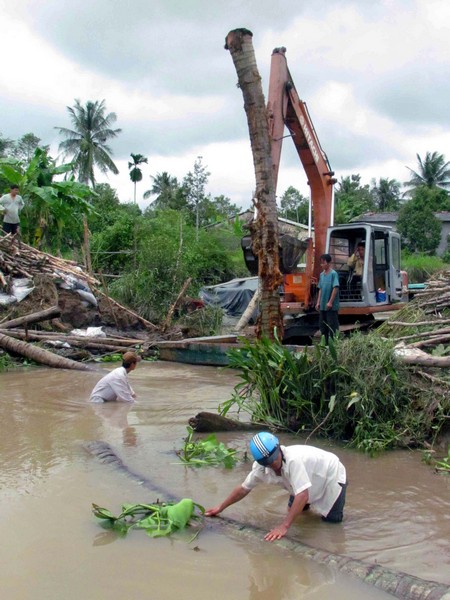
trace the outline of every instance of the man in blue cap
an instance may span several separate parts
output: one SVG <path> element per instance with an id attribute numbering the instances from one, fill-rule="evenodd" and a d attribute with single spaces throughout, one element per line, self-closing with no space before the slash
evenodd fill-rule
<path id="1" fill-rule="evenodd" d="M 206 511 L 206 516 L 212 517 L 217 515 L 229 506 L 243 499 L 255 487 L 260 483 L 267 483 L 280 485 L 290 492 L 288 513 L 281 523 L 264 536 L 266 541 L 273 541 L 284 537 L 296 517 L 311 506 L 321 514 L 324 521 L 337 523 L 342 522 L 347 483 L 345 468 L 336 455 L 315 447 L 304 445 L 282 446 L 273 434 L 266 432 L 260 432 L 253 437 L 250 443 L 250 449 L 255 460 L 251 471 L 243 483 L 235 488 L 221 504 Z"/>

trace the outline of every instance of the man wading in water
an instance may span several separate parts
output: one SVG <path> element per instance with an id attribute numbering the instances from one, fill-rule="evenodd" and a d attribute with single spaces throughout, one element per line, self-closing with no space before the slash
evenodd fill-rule
<path id="1" fill-rule="evenodd" d="M 128 374 L 135 369 L 141 358 L 133 352 L 127 352 L 123 355 L 122 366 L 113 370 L 102 378 L 96 385 L 91 393 L 90 402 L 98 403 L 115 401 L 124 402 L 135 402 L 136 395 L 128 381 Z"/>
<path id="2" fill-rule="evenodd" d="M 280 485 L 290 492 L 287 515 L 280 524 L 267 533 L 264 539 L 268 541 L 277 540 L 285 536 L 296 517 L 311 506 L 321 514 L 323 521 L 337 523 L 342 521 L 347 486 L 345 468 L 336 455 L 318 448 L 305 445 L 281 446 L 278 439 L 270 433 L 260 432 L 253 437 L 250 443 L 250 450 L 255 460 L 252 470 L 243 483 L 235 488 L 221 504 L 206 511 L 206 516 L 211 517 L 216 516 L 229 506 L 243 499 L 255 487 L 260 483 L 267 483 Z"/>

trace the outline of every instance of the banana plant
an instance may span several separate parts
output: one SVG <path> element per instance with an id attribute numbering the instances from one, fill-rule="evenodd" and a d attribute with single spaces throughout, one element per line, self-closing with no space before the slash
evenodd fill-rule
<path id="1" fill-rule="evenodd" d="M 89 213 L 93 210 L 89 201 L 95 193 L 86 185 L 70 179 L 56 180 L 57 176 L 65 176 L 73 170 L 71 163 L 57 166 L 54 160 L 48 153 L 48 149 L 37 147 L 28 165 L 10 158 L 0 159 L 0 174 L 12 184 L 18 185 L 25 202 L 23 213 L 23 229 L 29 242 L 38 246 L 42 241 L 43 230 L 51 228 L 56 239 L 57 251 L 59 251 L 64 228 L 70 223 L 75 224 L 80 221 L 80 215 Z"/>
<path id="2" fill-rule="evenodd" d="M 118 516 L 114 516 L 108 509 L 92 504 L 92 511 L 95 517 L 101 520 L 103 527 L 113 529 L 125 536 L 130 529 L 144 529 L 149 537 L 155 538 L 169 535 L 175 531 L 186 528 L 192 520 L 199 520 L 205 511 L 204 507 L 194 502 L 188 497 L 176 503 L 172 502 L 162 503 L 158 502 L 151 504 L 122 504 L 122 511 Z"/>

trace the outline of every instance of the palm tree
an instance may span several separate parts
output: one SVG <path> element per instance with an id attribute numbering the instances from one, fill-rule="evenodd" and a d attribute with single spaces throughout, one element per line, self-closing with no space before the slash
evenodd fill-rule
<path id="1" fill-rule="evenodd" d="M 380 178 L 378 183 L 373 178 L 371 193 L 374 199 L 377 209 L 382 212 L 387 211 L 394 211 L 398 210 L 400 202 L 400 189 L 401 185 L 396 179 Z"/>
<path id="2" fill-rule="evenodd" d="M 133 160 L 132 162 L 128 162 L 128 167 L 130 171 L 130 178 L 134 185 L 134 203 L 136 203 L 136 184 L 142 180 L 142 171 L 138 166 L 142 164 L 148 162 L 148 159 L 141 154 L 135 154 L 131 153 L 130 157 L 131 156 Z"/>
<path id="3" fill-rule="evenodd" d="M 445 160 L 445 156 L 435 151 L 434 153 L 427 152 L 424 160 L 417 154 L 419 170 L 417 172 L 407 167 L 413 175 L 410 181 L 403 183 L 405 187 L 410 186 L 406 193 L 412 192 L 415 188 L 423 186 L 430 188 L 436 188 L 446 189 L 450 187 L 450 162 Z"/>
<path id="4" fill-rule="evenodd" d="M 65 157 L 72 157 L 74 171 L 77 175 L 79 181 L 95 187 L 94 167 L 97 167 L 103 173 L 110 171 L 115 174 L 119 172 L 111 157 L 112 150 L 105 142 L 114 138 L 120 133 L 122 129 L 111 129 L 112 124 L 118 119 L 114 112 L 106 113 L 105 100 L 92 102 L 88 100 L 84 107 L 77 98 L 73 107 L 67 107 L 74 130 L 56 127 L 60 134 L 66 138 L 59 146 Z"/>
<path id="5" fill-rule="evenodd" d="M 177 178 L 171 175 L 167 172 L 163 172 L 161 173 L 157 173 L 155 177 L 151 177 L 153 183 L 151 189 L 146 191 L 143 196 L 146 199 L 153 195 L 157 196 L 152 205 L 158 208 L 169 208 L 172 200 L 179 186 Z"/>

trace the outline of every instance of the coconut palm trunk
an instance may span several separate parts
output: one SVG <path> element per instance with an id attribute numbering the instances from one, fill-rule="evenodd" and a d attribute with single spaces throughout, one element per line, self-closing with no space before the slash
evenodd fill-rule
<path id="1" fill-rule="evenodd" d="M 8 351 L 30 359 L 40 364 L 56 368 L 61 368 L 77 370 L 91 370 L 93 368 L 84 363 L 80 363 L 58 355 L 46 350 L 20 340 L 15 339 L 7 335 L 0 334 L 0 347 Z"/>
<path id="2" fill-rule="evenodd" d="M 277 208 L 271 156 L 271 143 L 269 133 L 265 101 L 252 42 L 252 33 L 245 29 L 238 29 L 228 32 L 225 48 L 230 51 L 237 72 L 239 88 L 242 90 L 250 137 L 256 180 L 256 189 L 253 201 L 257 210 L 257 216 L 251 228 L 253 252 L 258 256 L 258 275 L 260 279 L 261 311 L 257 326 L 257 337 L 263 335 L 273 339 L 275 330 L 281 340 L 283 326 L 278 289 L 282 282 L 282 276 L 279 269 L 279 252 Z"/>

